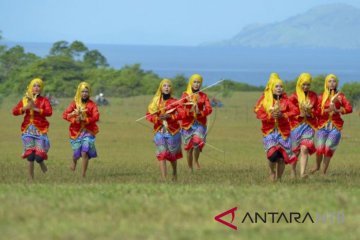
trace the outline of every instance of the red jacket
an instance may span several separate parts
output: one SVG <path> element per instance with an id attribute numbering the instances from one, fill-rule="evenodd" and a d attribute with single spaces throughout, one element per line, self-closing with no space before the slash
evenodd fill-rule
<path id="1" fill-rule="evenodd" d="M 190 102 L 188 98 L 188 93 L 184 92 L 181 97 L 183 106 L 182 117 L 182 128 L 187 129 L 189 129 L 195 121 L 196 120 L 197 121 L 201 124 L 205 126 L 206 126 L 207 120 L 207 116 L 211 114 L 212 110 L 212 108 L 209 100 L 207 95 L 206 94 L 202 92 L 197 92 L 198 96 L 197 103 L 199 111 L 199 114 L 195 114 L 194 112 L 191 112 L 191 107 L 192 109 L 193 105 L 186 105 L 186 103 Z"/>
<path id="2" fill-rule="evenodd" d="M 179 132 L 180 128 L 180 126 L 178 122 L 181 118 L 180 116 L 181 114 L 180 113 L 182 110 L 179 104 L 176 99 L 172 98 L 169 98 L 171 99 L 165 100 L 165 108 L 157 112 L 158 113 L 150 114 L 148 111 L 146 114 L 146 119 L 154 124 L 154 132 L 157 132 L 161 130 L 164 125 L 164 123 L 160 118 L 159 116 L 170 110 L 170 113 L 168 113 L 171 117 L 166 120 L 167 122 L 168 127 L 167 128 L 169 132 L 173 135 Z"/>
<path id="3" fill-rule="evenodd" d="M 297 114 L 296 108 L 293 105 L 289 100 L 286 95 L 287 94 L 283 94 L 282 98 L 280 100 L 280 110 L 282 114 L 282 115 L 279 119 L 275 119 L 271 116 L 272 115 L 267 113 L 262 105 L 263 104 L 259 105 L 257 109 L 255 109 L 256 117 L 262 121 L 262 129 L 261 129 L 264 136 L 266 136 L 270 134 L 277 126 L 280 133 L 283 137 L 285 140 L 290 134 L 290 125 L 289 118 L 292 117 Z M 258 102 L 262 100 L 263 99 L 259 99 Z M 275 105 L 275 100 L 274 103 Z"/>
<path id="4" fill-rule="evenodd" d="M 352 111 L 352 107 L 351 105 L 343 93 L 340 93 L 338 97 L 339 98 L 336 98 L 339 100 L 334 102 L 336 109 L 341 109 L 341 113 L 335 113 L 331 114 L 328 112 L 321 112 L 322 95 L 319 96 L 318 101 L 318 109 L 317 107 L 318 114 L 317 112 L 318 118 L 318 129 L 320 129 L 324 127 L 328 121 L 328 120 L 332 121 L 333 125 L 339 130 L 341 130 L 344 122 L 341 117 L 341 114 L 347 114 L 351 113 Z M 330 99 L 328 99 L 325 103 L 324 109 L 325 109 L 329 108 L 330 104 Z"/>
<path id="5" fill-rule="evenodd" d="M 72 139 L 76 139 L 81 132 L 81 130 L 85 128 L 88 131 L 95 136 L 99 131 L 98 127 L 96 123 L 99 119 L 99 115 L 98 109 L 96 103 L 89 99 L 87 102 L 85 107 L 87 110 L 85 114 L 86 116 L 85 121 L 80 121 L 78 124 L 76 121 L 76 116 L 71 116 L 70 118 L 69 114 L 75 110 L 76 106 L 75 101 L 72 101 L 68 107 L 64 112 L 63 114 L 63 118 L 71 123 L 69 127 L 69 132 L 71 140 Z"/>
<path id="6" fill-rule="evenodd" d="M 305 117 L 301 117 L 300 114 L 300 108 L 297 95 L 296 92 L 292 94 L 290 98 L 289 99 L 293 105 L 298 109 L 295 110 L 299 113 L 290 118 L 290 121 L 291 129 L 293 129 L 299 126 L 303 122 L 307 124 L 313 128 L 315 130 L 317 127 L 317 115 L 316 117 L 317 112 L 318 102 L 318 98 L 316 93 L 312 91 L 308 91 L 308 99 L 313 108 L 311 109 L 310 116 Z"/>
<path id="7" fill-rule="evenodd" d="M 15 116 L 21 115 L 25 113 L 24 120 L 22 123 L 21 128 L 21 132 L 25 132 L 29 125 L 32 124 L 42 133 L 44 134 L 48 133 L 49 123 L 46 119 L 46 117 L 48 117 L 52 115 L 52 108 L 50 103 L 48 99 L 44 97 L 40 96 L 38 96 L 35 101 L 35 107 L 40 109 L 40 112 L 32 111 L 27 109 L 24 113 L 22 109 L 23 107 L 23 103 L 21 99 L 15 107 L 14 107 L 12 111 Z"/>

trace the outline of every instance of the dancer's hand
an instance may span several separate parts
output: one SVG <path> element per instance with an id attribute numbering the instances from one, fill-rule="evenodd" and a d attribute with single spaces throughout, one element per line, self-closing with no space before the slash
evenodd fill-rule
<path id="1" fill-rule="evenodd" d="M 165 120 L 171 117 L 170 116 L 170 115 L 166 113 L 164 114 L 162 114 L 159 116 L 161 120 Z"/>

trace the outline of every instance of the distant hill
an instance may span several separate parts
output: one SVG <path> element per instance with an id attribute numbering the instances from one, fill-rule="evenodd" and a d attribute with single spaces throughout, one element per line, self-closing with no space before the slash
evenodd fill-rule
<path id="1" fill-rule="evenodd" d="M 354 7 L 346 4 L 331 4 L 329 5 L 324 5 L 313 8 L 302 14 L 292 17 L 280 22 L 263 25 L 251 25 L 246 27 L 237 35 L 230 39 L 211 44 L 209 45 L 224 46 L 259 47 L 288 47 L 311 48 L 327 48 L 350 49 L 360 49 L 360 9 Z"/>

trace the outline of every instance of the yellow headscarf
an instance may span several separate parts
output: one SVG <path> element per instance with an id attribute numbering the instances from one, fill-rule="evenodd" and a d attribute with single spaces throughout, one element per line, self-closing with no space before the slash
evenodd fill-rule
<path id="1" fill-rule="evenodd" d="M 305 83 L 309 83 L 309 85 L 312 81 L 312 78 L 310 74 L 308 73 L 302 73 L 298 78 L 296 88 L 296 92 L 298 99 L 298 101 L 299 105 L 300 105 L 306 101 L 306 96 L 302 88 L 302 85 Z"/>
<path id="2" fill-rule="evenodd" d="M 272 82 L 276 79 L 280 79 L 279 75 L 277 75 L 279 74 L 274 72 L 270 74 L 269 79 L 266 86 L 264 90 L 264 93 L 268 91 L 268 90 L 272 88 L 271 87 Z M 253 111 L 257 112 L 260 108 L 263 103 L 264 99 L 260 100 L 262 101 L 259 101 L 255 107 L 255 110 Z"/>
<path id="3" fill-rule="evenodd" d="M 334 78 L 336 82 L 336 87 L 337 87 L 339 82 L 337 76 L 333 74 L 330 74 L 326 76 L 324 84 L 324 92 L 322 98 L 321 108 L 322 112 L 323 113 L 326 101 L 329 99 L 331 93 L 330 92 L 328 85 L 328 80 L 331 80 L 329 79 Z"/>
<path id="4" fill-rule="evenodd" d="M 27 89 L 24 96 L 22 100 L 23 104 L 23 106 L 26 106 L 28 103 L 28 97 L 34 98 L 33 97 L 33 87 L 36 83 L 37 84 L 40 86 L 40 94 L 42 91 L 44 86 L 43 82 L 40 78 L 36 78 L 32 80 L 27 87 Z"/>
<path id="5" fill-rule="evenodd" d="M 187 87 L 186 92 L 188 95 L 192 95 L 193 94 L 192 89 L 192 85 L 195 80 L 201 81 L 200 82 L 200 87 L 202 86 L 203 78 L 200 74 L 193 74 L 189 79 L 189 81 Z"/>
<path id="6" fill-rule="evenodd" d="M 78 86 L 74 99 L 75 102 L 77 107 L 81 107 L 82 105 L 81 94 L 82 90 L 86 88 L 87 90 L 88 88 L 89 94 L 89 98 L 91 94 L 91 89 L 89 84 L 86 82 L 81 82 Z"/>
<path id="7" fill-rule="evenodd" d="M 160 83 L 158 88 L 151 102 L 148 107 L 148 112 L 151 114 L 153 114 L 161 110 L 159 106 L 160 101 L 162 96 L 162 88 L 165 83 L 170 84 L 171 87 L 172 85 L 172 82 L 168 79 L 163 79 Z M 172 86 L 171 88 L 170 96 L 172 94 L 173 90 Z"/>
<path id="8" fill-rule="evenodd" d="M 265 88 L 264 93 L 264 98 L 262 103 L 265 110 L 269 115 L 271 109 L 273 105 L 274 100 L 273 95 L 273 91 L 275 90 L 275 86 L 279 84 L 281 84 L 283 87 L 283 81 L 279 78 L 273 78 L 270 82 L 268 88 Z"/>

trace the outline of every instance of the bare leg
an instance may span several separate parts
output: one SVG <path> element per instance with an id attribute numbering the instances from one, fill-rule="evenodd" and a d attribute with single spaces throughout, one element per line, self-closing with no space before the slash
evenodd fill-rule
<path id="1" fill-rule="evenodd" d="M 173 170 L 173 175 L 172 180 L 175 181 L 177 180 L 177 161 L 172 161 L 170 162 Z"/>
<path id="2" fill-rule="evenodd" d="M 306 166 L 307 166 L 308 158 L 309 153 L 307 147 L 302 145 L 301 147 L 300 160 L 300 174 L 301 178 L 307 178 L 307 174 L 305 174 Z"/>
<path id="3" fill-rule="evenodd" d="M 322 154 L 320 155 L 317 154 L 316 157 L 316 165 L 310 170 L 310 174 L 311 172 L 312 174 L 316 172 L 320 169 L 321 161 L 322 163 L 323 156 Z"/>
<path id="4" fill-rule="evenodd" d="M 161 160 L 163 161 L 159 161 L 159 165 L 161 173 L 161 180 L 166 181 L 167 174 L 166 161 L 167 160 Z"/>
<path id="5" fill-rule="evenodd" d="M 270 177 L 270 181 L 274 182 L 276 179 L 276 174 L 275 169 L 276 163 L 269 161 L 270 174 L 269 179 Z"/>
<path id="6" fill-rule="evenodd" d="M 283 159 L 281 158 L 279 158 L 277 162 L 276 178 L 277 180 L 281 180 L 281 178 L 283 174 L 285 168 L 285 164 Z"/>
<path id="7" fill-rule="evenodd" d="M 28 163 L 29 169 L 28 167 L 29 173 L 30 180 L 32 180 L 34 179 L 34 161 L 28 161 L 29 165 Z"/>
<path id="8" fill-rule="evenodd" d="M 200 166 L 198 161 L 199 159 L 200 153 L 200 149 L 199 148 L 195 148 L 194 151 L 195 164 L 198 170 L 199 168 L 200 170 Z"/>
<path id="9" fill-rule="evenodd" d="M 78 159 L 73 159 L 71 164 L 70 169 L 71 171 L 75 171 L 76 170 L 77 162 Z"/>
<path id="10" fill-rule="evenodd" d="M 193 148 L 187 151 L 187 158 L 188 166 L 191 173 L 193 170 Z"/>
<path id="11" fill-rule="evenodd" d="M 331 158 L 332 157 L 324 157 L 323 166 L 322 172 L 325 176 L 326 175 L 327 169 L 328 169 Z"/>
<path id="12" fill-rule="evenodd" d="M 85 177 L 86 176 L 86 172 L 88 167 L 89 158 L 86 152 L 83 152 L 81 153 L 82 157 L 82 177 Z"/>
<path id="13" fill-rule="evenodd" d="M 296 175 L 296 170 L 297 162 L 293 163 L 295 164 L 291 164 L 291 178 L 294 179 L 296 178 L 297 174 Z"/>
<path id="14" fill-rule="evenodd" d="M 43 161 L 39 163 L 41 169 L 43 173 L 46 173 L 48 169 L 47 168 L 46 163 L 45 165 L 44 161 Z"/>

